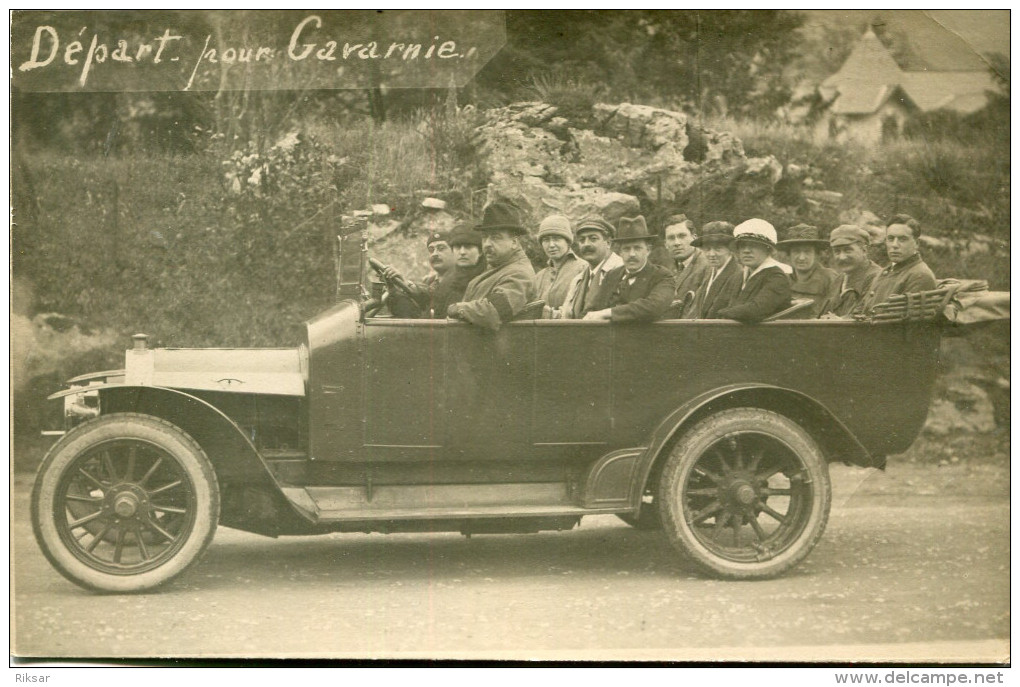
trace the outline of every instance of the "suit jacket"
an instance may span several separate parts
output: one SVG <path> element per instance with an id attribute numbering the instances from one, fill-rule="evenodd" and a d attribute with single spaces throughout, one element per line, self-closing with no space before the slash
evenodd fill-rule
<path id="1" fill-rule="evenodd" d="M 506 263 L 490 268 L 473 279 L 468 285 L 462 302 L 459 303 L 460 317 L 474 324 L 495 330 L 499 329 L 502 323 L 510 321 L 529 302 L 535 299 L 534 270 L 524 250 L 517 250 Z"/>
<path id="2" fill-rule="evenodd" d="M 707 319 L 719 319 L 718 311 L 723 308 L 728 307 L 740 290 L 742 282 L 742 269 L 736 259 L 731 257 L 712 283 L 709 290 L 709 280 L 711 272 L 697 291 L 693 304 L 684 312 L 684 318 Z"/>
<path id="3" fill-rule="evenodd" d="M 791 305 L 791 290 L 790 279 L 776 263 L 761 270 L 749 277 L 730 305 L 719 310 L 717 314 L 719 318 L 733 319 L 746 323 L 755 323 L 786 308 Z"/>
<path id="4" fill-rule="evenodd" d="M 629 277 L 624 266 L 619 267 L 610 272 L 606 277 L 602 293 L 608 297 L 607 303 L 591 309 L 611 308 L 611 321 L 616 322 L 652 322 L 665 316 L 674 297 L 675 287 L 672 275 L 666 269 L 648 262 L 643 268 L 634 275 L 633 283 L 629 283 Z"/>
<path id="5" fill-rule="evenodd" d="M 682 301 L 688 292 L 692 292 L 696 294 L 701 285 L 708 279 L 712 269 L 703 252 L 697 248 L 688 266 L 684 267 L 682 271 L 678 271 L 674 261 L 672 271 L 675 283 L 675 298 Z M 679 313 L 679 317 L 691 317 L 692 308 L 689 307 Z"/>

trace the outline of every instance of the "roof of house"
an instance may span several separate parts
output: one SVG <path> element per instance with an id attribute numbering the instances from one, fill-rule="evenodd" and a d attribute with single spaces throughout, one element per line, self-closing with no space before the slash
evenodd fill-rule
<path id="1" fill-rule="evenodd" d="M 946 108 L 968 113 L 981 109 L 987 101 L 986 92 L 997 87 L 989 70 L 933 71 L 906 71 L 901 68 L 873 31 L 869 28 L 839 71 L 823 81 L 819 89 L 826 101 L 832 99 L 831 111 L 837 114 L 850 114 L 861 115 L 875 113 L 896 91 L 905 105 L 925 111 Z"/>

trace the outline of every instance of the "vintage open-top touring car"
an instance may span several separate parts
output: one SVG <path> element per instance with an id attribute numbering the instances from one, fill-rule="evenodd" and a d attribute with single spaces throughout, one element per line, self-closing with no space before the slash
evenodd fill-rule
<path id="1" fill-rule="evenodd" d="M 151 349 L 141 334 L 126 353 L 124 369 L 77 376 L 63 392 L 65 428 L 40 467 L 32 497 L 32 519 L 38 543 L 51 563 L 69 580 L 91 589 L 122 592 L 156 588 L 197 561 L 219 524 L 270 536 L 341 532 L 408 532 L 517 533 L 571 529 L 586 515 L 614 513 L 636 527 L 659 527 L 672 544 L 706 572 L 729 578 L 762 578 L 784 573 L 803 559 L 823 534 L 830 507 L 829 461 L 881 467 L 887 455 L 907 450 L 923 426 L 935 378 L 942 324 L 932 304 L 913 302 L 908 316 L 856 321 L 782 319 L 753 326 L 729 321 L 662 321 L 647 326 L 535 318 L 538 307 L 494 333 L 458 321 L 392 318 L 367 293 L 364 219 L 348 219 L 338 250 L 338 304 L 307 323 L 305 342 L 290 349 Z"/>

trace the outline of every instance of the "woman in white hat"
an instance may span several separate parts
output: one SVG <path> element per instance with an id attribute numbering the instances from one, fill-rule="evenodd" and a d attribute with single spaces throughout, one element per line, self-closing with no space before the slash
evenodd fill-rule
<path id="1" fill-rule="evenodd" d="M 717 316 L 721 318 L 733 319 L 746 323 L 759 322 L 791 305 L 791 286 L 787 271 L 791 268 L 776 261 L 773 256 L 777 246 L 777 235 L 774 227 L 763 219 L 750 219 L 734 228 L 734 253 L 743 268 L 742 287 L 729 306 L 718 311 Z"/>

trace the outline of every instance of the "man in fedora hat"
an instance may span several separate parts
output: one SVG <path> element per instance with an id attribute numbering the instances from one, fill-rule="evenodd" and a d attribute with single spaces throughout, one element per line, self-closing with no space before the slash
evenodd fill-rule
<path id="1" fill-rule="evenodd" d="M 694 224 L 684 214 L 674 214 L 666 218 L 663 229 L 664 245 L 670 254 L 671 264 L 666 266 L 674 275 L 676 300 L 674 317 L 688 317 L 691 303 L 699 287 L 708 277 L 711 267 L 701 249 L 694 243 L 698 238 Z"/>
<path id="2" fill-rule="evenodd" d="M 728 306 L 740 289 L 742 282 L 742 269 L 732 254 L 731 249 L 734 227 L 731 223 L 723 221 L 713 221 L 704 225 L 699 236 L 693 242 L 704 254 L 711 269 L 706 279 L 699 288 L 691 305 L 684 309 L 682 317 L 690 319 L 717 319 L 719 310 Z"/>
<path id="3" fill-rule="evenodd" d="M 644 217 L 640 215 L 632 218 L 621 217 L 614 240 L 624 264 L 608 274 L 599 295 L 598 302 L 583 318 L 587 320 L 610 320 L 614 322 L 651 322 L 666 316 L 675 293 L 675 287 L 672 275 L 664 268 L 650 263 L 648 259 L 652 249 L 655 236 L 648 232 Z"/>
<path id="4" fill-rule="evenodd" d="M 791 302 L 791 288 L 787 271 L 791 269 L 774 259 L 777 241 L 775 228 L 765 220 L 755 218 L 743 222 L 734 229 L 734 243 L 736 256 L 743 267 L 742 286 L 730 305 L 719 310 L 717 314 L 719 318 L 733 319 L 747 323 L 758 322 L 790 306 Z"/>
<path id="5" fill-rule="evenodd" d="M 547 314 L 551 319 L 581 319 L 599 300 L 601 291 L 607 276 L 613 270 L 623 265 L 623 260 L 612 249 L 612 240 L 615 236 L 615 228 L 601 217 L 591 216 L 580 219 L 577 227 L 577 237 L 578 251 L 588 268 L 583 270 L 572 279 L 562 306 L 558 308 L 551 308 Z"/>
<path id="6" fill-rule="evenodd" d="M 868 294 L 864 300 L 863 307 L 866 311 L 887 300 L 890 296 L 932 290 L 936 287 L 935 275 L 923 260 L 918 251 L 918 241 L 921 235 L 921 225 L 917 220 L 907 215 L 895 215 L 886 230 L 886 251 L 891 264 L 877 276 Z"/>
<path id="7" fill-rule="evenodd" d="M 778 243 L 778 248 L 785 251 L 789 256 L 789 263 L 793 268 L 791 283 L 792 297 L 796 299 L 809 299 L 813 300 L 812 317 L 818 317 L 834 283 L 838 280 L 838 274 L 833 270 L 821 264 L 820 259 L 824 250 L 828 248 L 828 242 L 820 238 L 817 227 L 805 224 L 799 224 L 788 229 L 786 239 Z"/>
<path id="8" fill-rule="evenodd" d="M 858 309 L 882 268 L 869 258 L 870 235 L 866 230 L 856 225 L 842 225 L 832 230 L 830 237 L 830 244 L 833 254 L 833 264 L 841 275 L 832 286 L 822 309 L 823 315 L 827 316 L 848 317 Z"/>
<path id="9" fill-rule="evenodd" d="M 551 310 L 561 308 L 565 300 L 571 284 L 575 277 L 588 268 L 587 263 L 576 255 L 571 248 L 574 238 L 570 220 L 565 215 L 555 214 L 543 219 L 539 226 L 538 240 L 548 259 L 548 265 L 537 273 L 536 278 L 537 298 L 545 301 L 546 306 Z"/>
<path id="10" fill-rule="evenodd" d="M 534 270 L 520 243 L 520 237 L 527 233 L 521 222 L 519 209 L 509 203 L 497 201 L 484 208 L 482 222 L 474 229 L 482 234 L 482 248 L 488 267 L 468 284 L 462 301 L 451 304 L 447 310 L 448 317 L 462 319 L 479 326 L 498 331 L 503 323 L 511 321 L 535 297 Z"/>

